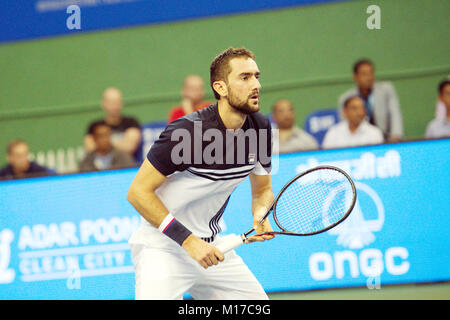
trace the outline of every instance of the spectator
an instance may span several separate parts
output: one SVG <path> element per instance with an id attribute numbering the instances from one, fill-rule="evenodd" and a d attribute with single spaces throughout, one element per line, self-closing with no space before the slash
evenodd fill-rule
<path id="1" fill-rule="evenodd" d="M 139 122 L 135 118 L 123 116 L 121 112 L 123 107 L 122 93 L 119 89 L 110 87 L 105 90 L 102 97 L 101 106 L 105 113 L 104 119 L 95 121 L 90 124 L 84 139 L 84 145 L 87 152 L 91 152 L 95 150 L 96 146 L 93 138 L 92 129 L 96 124 L 101 123 L 109 125 L 111 129 L 111 140 L 113 145 L 116 149 L 128 153 L 136 160 L 138 156 L 137 152 L 139 148 L 141 140 L 141 130 Z"/>
<path id="2" fill-rule="evenodd" d="M 440 102 L 442 102 L 445 107 L 446 113 L 445 117 L 437 117 L 429 123 L 426 130 L 426 135 L 425 133 L 426 138 L 437 138 L 450 137 L 450 80 L 446 79 L 441 82 L 438 87 L 439 93 L 439 98 Z"/>
<path id="3" fill-rule="evenodd" d="M 313 137 L 297 126 L 295 124 L 295 116 L 294 107 L 291 101 L 284 99 L 278 101 L 273 105 L 272 112 L 272 118 L 278 129 L 279 149 L 279 153 L 283 153 L 294 152 L 317 149 L 319 148 L 317 141 Z"/>
<path id="4" fill-rule="evenodd" d="M 444 102 L 438 97 L 436 104 L 436 108 L 435 113 L 436 118 L 438 118 L 445 119 L 447 116 L 446 108 Z M 450 80 L 450 76 L 449 76 L 444 80 Z"/>
<path id="5" fill-rule="evenodd" d="M 89 152 L 79 165 L 80 171 L 92 171 L 114 169 L 135 166 L 135 163 L 130 155 L 113 147 L 111 136 L 112 136 L 112 130 L 107 124 L 101 123 L 95 123 L 92 128 L 92 136 L 96 146 L 96 150 Z"/>
<path id="6" fill-rule="evenodd" d="M 400 109 L 399 102 L 396 92 L 393 86 L 390 82 L 375 82 L 374 67 L 373 63 L 368 60 L 360 60 L 355 63 L 353 67 L 353 79 L 357 86 L 343 93 L 339 99 L 339 105 L 342 112 L 343 102 L 351 96 L 358 95 L 363 99 L 364 105 L 369 123 L 376 126 L 382 130 L 385 138 L 389 142 L 399 142 L 403 137 L 403 125 L 402 114 Z"/>
<path id="7" fill-rule="evenodd" d="M 53 175 L 54 171 L 48 169 L 34 162 L 29 160 L 29 148 L 26 142 L 19 140 L 13 140 L 8 144 L 7 149 L 7 160 L 8 164 L 0 170 L 0 179 L 9 179 L 29 177 L 36 176 L 40 176 Z"/>
<path id="8" fill-rule="evenodd" d="M 181 104 L 171 109 L 169 113 L 169 117 L 168 122 L 171 122 L 175 120 L 188 114 L 209 106 L 213 102 L 204 101 L 204 84 L 203 80 L 200 76 L 196 75 L 188 75 L 184 80 L 183 88 L 181 92 L 182 98 Z"/>
<path id="9" fill-rule="evenodd" d="M 366 110 L 364 106 L 364 100 L 358 96 L 351 96 L 344 101 L 343 113 L 345 120 L 343 120 L 329 128 L 324 138 L 322 146 L 324 149 L 357 146 L 383 143 L 383 133 L 379 128 L 369 123 L 366 119 Z"/>

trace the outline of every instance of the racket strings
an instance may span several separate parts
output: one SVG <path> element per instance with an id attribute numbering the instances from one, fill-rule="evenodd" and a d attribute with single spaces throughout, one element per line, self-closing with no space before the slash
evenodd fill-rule
<path id="1" fill-rule="evenodd" d="M 304 234 L 316 232 L 326 228 L 340 220 L 346 214 L 350 207 L 353 194 L 352 184 L 343 174 L 338 171 L 331 169 L 321 169 L 302 176 L 288 186 L 277 201 L 275 211 L 276 217 L 281 228 L 287 231 Z"/>

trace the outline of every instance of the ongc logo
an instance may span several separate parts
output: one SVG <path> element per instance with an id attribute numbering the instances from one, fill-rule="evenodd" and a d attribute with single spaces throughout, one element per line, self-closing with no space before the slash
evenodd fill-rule
<path id="1" fill-rule="evenodd" d="M 332 236 L 337 236 L 336 243 L 339 245 L 352 250 L 336 251 L 331 254 L 327 252 L 318 252 L 311 255 L 309 259 L 309 268 L 311 276 L 315 280 L 329 280 L 334 276 L 338 279 L 342 279 L 348 274 L 353 278 L 358 278 L 361 273 L 366 277 L 379 277 L 385 269 L 390 275 L 400 275 L 408 272 L 410 265 L 406 260 L 409 254 L 406 248 L 402 247 L 392 247 L 387 249 L 384 254 L 381 250 L 374 248 L 363 249 L 358 252 L 354 250 L 363 248 L 371 244 L 376 240 L 375 233 L 381 230 L 385 221 L 385 210 L 382 201 L 376 192 L 366 184 L 356 182 L 355 186 L 357 190 L 357 201 L 353 210 L 349 217 L 342 223 L 329 231 L 328 234 Z M 325 202 L 323 209 L 325 213 L 333 201 L 335 194 L 331 194 Z M 360 201 L 365 199 L 365 203 Z M 362 202 L 365 206 L 360 206 Z"/>

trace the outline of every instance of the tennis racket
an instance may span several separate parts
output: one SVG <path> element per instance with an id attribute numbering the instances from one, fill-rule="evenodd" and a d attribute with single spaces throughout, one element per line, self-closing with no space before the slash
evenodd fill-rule
<path id="1" fill-rule="evenodd" d="M 261 224 L 272 212 L 274 222 L 282 230 L 257 234 L 304 236 L 315 235 L 331 229 L 345 220 L 354 208 L 356 200 L 356 191 L 354 183 L 348 174 L 339 168 L 331 166 L 319 166 L 308 170 L 296 176 L 285 185 L 276 197 L 269 210 L 259 222 Z M 239 235 L 234 234 L 223 237 L 223 241 L 219 243 L 216 248 L 225 253 L 243 244 L 247 238 L 256 229 L 252 228 L 246 233 Z"/>

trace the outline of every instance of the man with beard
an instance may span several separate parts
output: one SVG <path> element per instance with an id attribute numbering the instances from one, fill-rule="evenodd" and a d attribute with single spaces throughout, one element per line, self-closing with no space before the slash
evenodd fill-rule
<path id="1" fill-rule="evenodd" d="M 263 288 L 239 256 L 233 251 L 224 254 L 216 247 L 223 239 L 218 235 L 222 229 L 221 219 L 233 190 L 248 176 L 251 182 L 253 223 L 257 233 L 273 231 L 268 221 L 258 223 L 273 201 L 271 178 L 271 130 L 269 120 L 259 113 L 260 71 L 250 50 L 229 48 L 215 58 L 210 67 L 210 84 L 218 103 L 171 122 L 152 147 L 132 183 L 127 195 L 129 201 L 142 216 L 141 225 L 129 240 L 135 267 L 136 299 L 181 299 L 186 291 L 196 299 L 268 299 Z M 271 240 L 272 235 L 250 237 L 247 242 Z M 212 143 L 215 151 L 209 153 Z"/>

